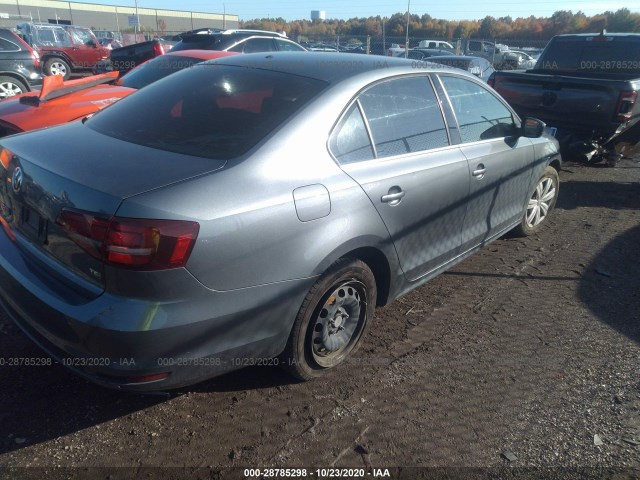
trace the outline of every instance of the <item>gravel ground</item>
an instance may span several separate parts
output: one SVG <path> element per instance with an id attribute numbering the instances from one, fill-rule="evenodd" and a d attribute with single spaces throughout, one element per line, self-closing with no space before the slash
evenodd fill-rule
<path id="1" fill-rule="evenodd" d="M 615 169 L 568 164 L 561 174 L 560 200 L 548 227 L 532 238 L 503 238 L 416 291 L 377 311 L 374 323 L 358 356 L 329 377 L 308 383 L 296 383 L 275 367 L 248 368 L 167 396 L 143 396 L 109 391 L 76 377 L 59 365 L 32 367 L 0 367 L 0 477 L 21 478 L 27 475 L 81 478 L 224 478 L 244 473 L 232 467 L 363 468 L 369 473 L 388 468 L 392 478 L 640 478 L 640 162 L 623 159 Z M 0 358 L 44 356 L 0 313 Z M 179 467 L 168 471 L 150 467 Z"/>

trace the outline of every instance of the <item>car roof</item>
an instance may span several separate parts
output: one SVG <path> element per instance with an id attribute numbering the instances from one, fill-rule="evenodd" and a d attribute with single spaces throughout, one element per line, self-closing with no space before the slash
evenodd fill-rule
<path id="1" fill-rule="evenodd" d="M 30 23 L 32 26 L 40 28 L 73 28 L 91 30 L 91 28 L 86 26 L 70 24 L 49 24 L 51 23 L 25 22 L 28 24 Z"/>
<path id="2" fill-rule="evenodd" d="M 165 56 L 176 56 L 196 58 L 204 60 L 211 60 L 219 58 L 228 56 L 237 55 L 237 52 L 230 52 L 215 50 L 193 49 L 189 49 L 187 50 L 182 50 L 174 52 L 170 51 L 165 54 Z"/>
<path id="3" fill-rule="evenodd" d="M 330 83 L 337 83 L 360 74 L 370 73 L 374 77 L 385 77 L 382 73 L 391 69 L 397 70 L 397 73 L 415 73 L 414 61 L 402 58 L 339 52 L 327 52 L 320 55 L 316 52 L 265 52 L 239 55 L 216 60 L 215 64 L 236 66 L 268 70 L 308 77 Z M 204 62 L 199 65 L 205 65 L 210 62 Z M 429 71 L 428 67 L 420 71 Z M 437 71 L 437 67 L 433 67 L 433 71 Z"/>
<path id="4" fill-rule="evenodd" d="M 417 48 L 412 48 L 408 50 L 411 51 L 416 51 L 428 53 L 435 53 L 445 51 L 449 52 L 452 50 L 440 48 L 425 48 L 415 47 Z"/>
<path id="5" fill-rule="evenodd" d="M 434 61 L 438 59 L 447 60 L 458 60 L 471 61 L 476 60 L 489 61 L 482 57 L 474 56 L 452 55 L 442 55 L 438 56 L 430 57 L 429 60 L 430 62 L 433 58 Z"/>

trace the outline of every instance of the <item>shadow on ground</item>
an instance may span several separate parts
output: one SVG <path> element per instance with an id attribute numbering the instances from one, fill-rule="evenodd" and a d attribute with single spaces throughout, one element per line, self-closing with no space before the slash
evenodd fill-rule
<path id="1" fill-rule="evenodd" d="M 617 236 L 600 251 L 589 265 L 578 287 L 579 298 L 601 321 L 638 343 L 640 342 L 640 224 Z"/>

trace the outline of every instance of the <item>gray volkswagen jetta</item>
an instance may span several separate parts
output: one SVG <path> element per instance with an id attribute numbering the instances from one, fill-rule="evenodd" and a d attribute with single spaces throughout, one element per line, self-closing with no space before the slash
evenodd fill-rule
<path id="1" fill-rule="evenodd" d="M 408 60 L 301 52 L 235 56 L 200 64 L 157 82 L 84 121 L 1 139 L 0 162 L 0 303 L 17 325 L 48 354 L 79 374 L 105 386 L 134 390 L 159 390 L 183 386 L 248 365 L 282 365 L 300 379 L 314 378 L 349 360 L 371 324 L 375 306 L 385 304 L 416 287 L 512 229 L 528 235 L 542 227 L 557 199 L 560 157 L 556 140 L 543 133 L 544 124 L 534 119 L 521 120 L 493 90 L 466 72 L 437 66 L 416 70 Z"/>

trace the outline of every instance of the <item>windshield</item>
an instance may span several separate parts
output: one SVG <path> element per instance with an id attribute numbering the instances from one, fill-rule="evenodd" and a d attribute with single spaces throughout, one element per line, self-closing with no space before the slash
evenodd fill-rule
<path id="1" fill-rule="evenodd" d="M 203 61 L 202 59 L 185 56 L 171 56 L 161 56 L 145 63 L 123 76 L 119 83 L 121 85 L 129 88 L 140 89 L 169 75 L 176 72 L 192 66 Z"/>
<path id="2" fill-rule="evenodd" d="M 214 159 L 230 159 L 241 155 L 249 150 L 276 128 L 290 118 L 327 85 L 322 81 L 271 71 L 204 63 L 184 70 L 157 82 L 118 102 L 87 121 L 85 125 L 98 132 L 121 140 L 163 150 Z"/>

